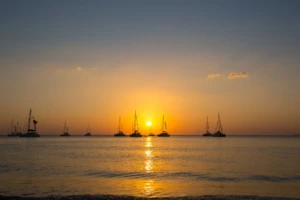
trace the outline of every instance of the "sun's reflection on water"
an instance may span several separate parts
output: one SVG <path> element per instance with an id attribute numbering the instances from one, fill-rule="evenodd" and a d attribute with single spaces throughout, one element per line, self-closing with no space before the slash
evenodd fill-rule
<path id="1" fill-rule="evenodd" d="M 144 185 L 144 191 L 145 195 L 149 196 L 153 194 L 154 193 L 153 180 L 149 179 L 151 180 L 147 180 Z"/>
<path id="2" fill-rule="evenodd" d="M 152 144 L 152 139 L 151 137 L 147 137 L 146 139 L 145 148 L 145 171 L 146 173 L 150 173 L 153 172 L 153 163 Z M 148 196 L 151 196 L 154 192 L 154 181 L 152 179 L 148 179 L 150 180 L 145 181 L 143 189 L 143 193 Z"/>
<path id="3" fill-rule="evenodd" d="M 145 147 L 152 147 L 152 144 L 151 137 L 147 137 Z"/>

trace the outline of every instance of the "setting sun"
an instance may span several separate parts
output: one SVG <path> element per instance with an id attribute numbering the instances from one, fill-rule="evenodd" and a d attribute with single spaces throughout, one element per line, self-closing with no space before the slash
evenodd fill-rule
<path id="1" fill-rule="evenodd" d="M 150 122 L 149 120 L 146 124 L 148 125 L 146 126 L 151 126 L 152 124 L 151 120 Z"/>

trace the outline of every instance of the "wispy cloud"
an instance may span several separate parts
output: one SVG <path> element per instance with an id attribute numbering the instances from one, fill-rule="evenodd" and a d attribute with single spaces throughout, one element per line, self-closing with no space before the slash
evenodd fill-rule
<path id="1" fill-rule="evenodd" d="M 218 73 L 213 73 L 215 74 L 210 74 L 209 73 L 208 78 L 214 78 L 222 76 L 222 75 Z"/>
<path id="2" fill-rule="evenodd" d="M 81 72 L 83 68 L 81 66 L 77 66 L 76 69 L 77 72 Z"/>
<path id="3" fill-rule="evenodd" d="M 228 77 L 229 79 L 240 78 L 247 78 L 248 76 L 249 75 L 245 72 L 233 72 L 231 73 L 230 73 Z"/>

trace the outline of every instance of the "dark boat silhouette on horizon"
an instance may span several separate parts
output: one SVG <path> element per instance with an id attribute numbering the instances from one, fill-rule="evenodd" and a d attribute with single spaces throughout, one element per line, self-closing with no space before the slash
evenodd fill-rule
<path id="1" fill-rule="evenodd" d="M 89 124 L 88 125 L 87 130 L 85 135 L 83 136 L 92 136 L 91 131 Z"/>
<path id="2" fill-rule="evenodd" d="M 226 137 L 226 134 L 223 133 L 223 129 L 222 126 L 219 111 L 218 114 L 218 119 L 216 129 L 217 130 L 213 135 L 212 133 L 212 137 Z"/>
<path id="3" fill-rule="evenodd" d="M 24 134 L 20 134 L 20 137 L 40 137 L 40 136 L 36 131 L 36 124 L 39 122 L 35 120 L 33 116 L 32 118 L 32 122 L 34 126 L 34 129 L 31 129 L 31 118 L 32 112 L 31 108 L 30 108 L 28 120 L 27 127 L 27 133 Z"/>
<path id="4" fill-rule="evenodd" d="M 162 125 L 162 132 L 156 136 L 161 137 L 170 137 L 170 134 L 164 129 L 167 129 L 167 127 L 166 123 L 164 119 L 164 115 L 163 114 Z"/>
<path id="5" fill-rule="evenodd" d="M 63 137 L 67 136 L 71 136 L 68 132 L 68 128 L 66 122 L 66 120 L 64 126 L 64 127 L 61 135 L 59 135 Z"/>
<path id="6" fill-rule="evenodd" d="M 152 132 L 152 128 L 150 124 L 149 134 L 147 135 L 151 137 L 156 135 L 153 133 Z"/>
<path id="7" fill-rule="evenodd" d="M 155 134 L 153 133 L 149 133 L 148 137 L 149 136 L 155 136 Z"/>
<path id="8" fill-rule="evenodd" d="M 133 133 L 129 135 L 131 136 L 129 137 L 142 137 L 141 133 L 139 132 L 138 121 L 136 111 L 135 112 L 134 120 L 133 127 Z"/>
<path id="9" fill-rule="evenodd" d="M 124 134 L 122 130 L 121 117 L 120 115 L 119 118 L 119 122 L 118 129 L 118 133 L 114 134 L 115 137 L 121 137 L 128 136 Z"/>
<path id="10" fill-rule="evenodd" d="M 15 124 L 14 126 L 14 119 L 12 119 L 12 121 L 10 129 L 8 134 L 6 135 L 9 137 L 19 137 L 22 133 L 21 128 L 20 126 L 20 130 L 18 133 L 18 129 L 19 121 L 16 126 Z"/>
<path id="11" fill-rule="evenodd" d="M 206 133 L 205 133 L 201 136 L 212 136 L 212 135 L 209 131 L 209 125 L 208 121 L 208 117 L 207 115 L 206 128 Z"/>

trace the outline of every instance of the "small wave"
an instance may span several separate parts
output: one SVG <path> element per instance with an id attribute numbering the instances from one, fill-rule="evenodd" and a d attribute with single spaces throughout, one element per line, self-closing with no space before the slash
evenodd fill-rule
<path id="1" fill-rule="evenodd" d="M 147 178 L 151 177 L 151 174 L 147 174 L 139 172 L 108 172 L 103 171 L 99 172 L 95 172 L 86 174 L 88 176 L 98 177 L 109 178 Z"/>
<path id="2" fill-rule="evenodd" d="M 147 179 L 151 178 L 166 179 L 187 179 L 199 181 L 202 180 L 216 182 L 234 182 L 257 181 L 276 182 L 293 181 L 300 181 L 300 176 L 282 177 L 277 176 L 257 175 L 253 175 L 242 177 L 244 176 L 216 176 L 212 174 L 207 174 L 187 172 L 176 172 L 172 173 L 156 172 L 147 173 L 143 172 L 113 172 L 101 171 L 99 172 L 93 172 L 85 174 L 85 176 L 101 177 L 106 178 L 118 178 L 141 179 Z"/>
<path id="3" fill-rule="evenodd" d="M 300 176 L 284 177 L 273 176 L 259 175 L 253 175 L 249 177 L 249 180 L 264 181 L 271 182 L 275 182 L 292 181 L 300 181 Z"/>

